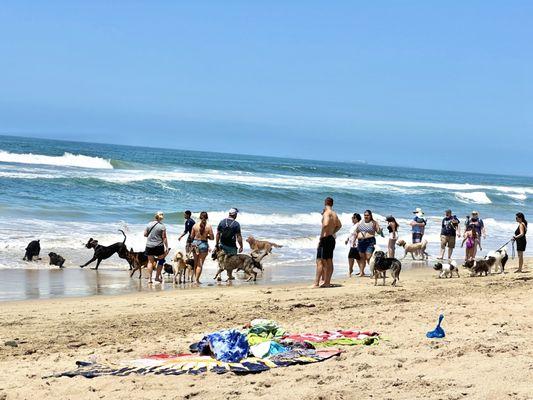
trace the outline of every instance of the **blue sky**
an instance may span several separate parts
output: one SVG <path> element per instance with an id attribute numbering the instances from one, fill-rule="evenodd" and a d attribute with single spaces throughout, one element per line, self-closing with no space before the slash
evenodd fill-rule
<path id="1" fill-rule="evenodd" d="M 392 0 L 380 2 L 284 1 L 253 2 L 235 1 L 191 2 L 133 1 L 101 2 L 97 1 L 3 2 L 0 8 L 0 133 L 51 138 L 346 161 L 359 160 L 380 164 L 532 175 L 533 109 L 533 1 L 461 1 L 437 2 Z"/>

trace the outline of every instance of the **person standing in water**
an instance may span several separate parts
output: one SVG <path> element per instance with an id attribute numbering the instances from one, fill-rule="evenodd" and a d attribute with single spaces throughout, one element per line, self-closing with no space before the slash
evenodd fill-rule
<path id="1" fill-rule="evenodd" d="M 356 231 L 357 231 L 358 249 L 360 256 L 358 263 L 360 271 L 360 276 L 365 276 L 364 272 L 367 264 L 369 261 L 375 249 L 376 242 L 375 235 L 380 234 L 382 230 L 377 221 L 373 220 L 373 215 L 371 210 L 365 210 L 363 217 L 364 219 L 358 225 Z"/>
<path id="2" fill-rule="evenodd" d="M 388 244 L 388 257 L 390 258 L 394 258 L 395 256 L 395 250 L 396 242 L 398 238 L 398 233 L 399 225 L 393 216 L 387 216 L 386 219 L 387 225 L 387 229 L 389 233 Z"/>
<path id="3" fill-rule="evenodd" d="M 166 231 L 166 227 L 162 222 L 164 218 L 164 215 L 162 211 L 158 211 L 154 216 L 154 220 L 147 225 L 144 231 L 144 235 L 147 239 L 145 253 L 148 258 L 148 267 L 149 283 L 153 283 L 152 278 L 152 273 L 157 260 L 164 258 L 168 253 L 168 244 Z M 163 266 L 158 263 L 156 272 L 155 281 L 162 282 L 161 270 Z"/>
<path id="4" fill-rule="evenodd" d="M 200 214 L 200 222 L 196 223 L 192 228 L 191 233 L 193 239 L 191 247 L 195 249 L 194 254 L 195 278 L 195 283 L 200 285 L 200 278 L 204 262 L 209 250 L 209 245 L 208 240 L 213 240 L 214 236 L 212 226 L 208 222 L 208 216 L 207 212 L 203 211 Z"/>
<path id="5" fill-rule="evenodd" d="M 444 257 L 446 247 L 448 247 L 448 259 L 451 259 L 453 251 L 455 247 L 456 243 L 456 237 L 460 237 L 461 234 L 460 229 L 460 222 L 456 215 L 452 215 L 452 211 L 449 209 L 445 211 L 445 216 L 442 221 L 441 226 L 441 251 L 440 255 L 438 259 L 443 259 Z"/>
<path id="6" fill-rule="evenodd" d="M 348 260 L 349 266 L 349 276 L 351 277 L 353 273 L 353 267 L 356 260 L 359 260 L 360 256 L 357 247 L 357 225 L 361 220 L 361 215 L 355 212 L 352 217 L 352 226 L 350 229 L 349 236 L 344 243 L 349 246 Z"/>
<path id="7" fill-rule="evenodd" d="M 313 287 L 331 287 L 331 279 L 333 272 L 333 254 L 335 246 L 335 235 L 340 229 L 342 225 L 335 211 L 333 211 L 333 200 L 331 197 L 327 197 L 324 202 L 325 206 L 322 215 L 322 224 L 319 242 L 317 249 L 317 264 L 315 281 Z M 323 284 L 319 285 L 322 278 Z"/>
<path id="8" fill-rule="evenodd" d="M 240 224 L 236 220 L 239 211 L 235 207 L 229 210 L 228 217 L 222 220 L 217 227 L 216 242 L 216 246 L 221 248 L 227 255 L 234 255 L 243 251 L 243 244 Z M 239 245 L 237 249 L 237 241 Z"/>
<path id="9" fill-rule="evenodd" d="M 518 268 L 515 272 L 519 273 L 523 272 L 523 262 L 524 264 L 523 255 L 525 251 L 527 243 L 526 239 L 527 227 L 528 223 L 523 213 L 519 212 L 516 215 L 516 222 L 519 224 L 516 230 L 512 240 L 516 243 L 516 247 L 518 258 Z"/>
<path id="10" fill-rule="evenodd" d="M 191 234 L 192 229 L 196 222 L 192 219 L 190 210 L 186 210 L 183 215 L 183 216 L 185 220 L 183 233 L 179 236 L 178 241 L 182 241 L 180 240 L 186 235 L 188 235 L 185 248 L 186 253 L 189 253 L 191 249 L 191 245 L 193 240 L 193 236 Z"/>

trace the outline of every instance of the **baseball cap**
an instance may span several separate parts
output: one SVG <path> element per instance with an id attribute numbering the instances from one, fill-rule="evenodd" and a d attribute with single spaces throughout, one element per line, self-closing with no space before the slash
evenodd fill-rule
<path id="1" fill-rule="evenodd" d="M 234 215 L 238 214 L 239 210 L 236 208 L 231 208 L 229 211 L 229 215 Z"/>
<path id="2" fill-rule="evenodd" d="M 474 215 L 478 215 L 479 214 L 478 211 L 474 210 L 474 212 L 473 210 L 471 214 Z"/>
<path id="3" fill-rule="evenodd" d="M 412 212 L 416 214 L 421 213 L 419 214 L 424 214 L 424 213 L 421 208 L 417 207 L 419 208 L 417 208 Z"/>

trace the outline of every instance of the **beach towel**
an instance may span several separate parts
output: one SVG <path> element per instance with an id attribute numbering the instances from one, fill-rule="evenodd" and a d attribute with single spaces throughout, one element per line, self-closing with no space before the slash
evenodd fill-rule
<path id="1" fill-rule="evenodd" d="M 93 378 L 101 376 L 126 376 L 134 374 L 139 375 L 175 375 L 190 374 L 194 375 L 209 372 L 220 374 L 231 372 L 237 374 L 259 373 L 273 368 L 286 367 L 294 365 L 320 362 L 340 354 L 340 350 L 317 350 L 304 349 L 295 351 L 280 353 L 268 358 L 262 359 L 251 357 L 246 358 L 237 363 L 222 362 L 208 356 L 201 356 L 189 354 L 173 355 L 156 355 L 134 360 L 128 360 L 116 365 L 110 365 L 80 361 L 76 362 L 78 369 L 59 373 L 44 377 L 69 377 L 82 376 L 88 378 Z"/>
<path id="2" fill-rule="evenodd" d="M 373 340 L 371 343 L 357 342 L 364 339 L 371 338 L 376 338 L 380 336 L 377 332 L 367 331 L 337 330 L 339 331 L 328 331 L 318 334 L 308 334 L 310 333 L 301 334 L 285 335 L 282 340 L 282 343 L 308 342 L 313 343 L 322 343 L 342 339 L 351 339 L 354 341 L 345 341 L 345 344 L 353 345 L 356 344 L 372 344 Z"/>
<path id="3" fill-rule="evenodd" d="M 249 345 L 246 336 L 236 330 L 222 330 L 205 336 L 198 344 L 198 350 L 201 355 L 213 355 L 217 360 L 225 362 L 239 362 L 248 355 Z"/>
<path id="4" fill-rule="evenodd" d="M 255 357 L 259 358 L 263 358 L 267 357 L 283 352 L 287 351 L 287 348 L 274 341 L 268 341 L 262 342 L 251 346 L 249 352 Z"/>

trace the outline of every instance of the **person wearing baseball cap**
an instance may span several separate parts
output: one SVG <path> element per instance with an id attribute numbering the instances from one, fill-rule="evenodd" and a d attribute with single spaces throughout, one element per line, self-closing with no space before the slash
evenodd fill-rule
<path id="1" fill-rule="evenodd" d="M 453 215 L 451 210 L 449 209 L 445 211 L 445 216 L 442 221 L 441 226 L 441 251 L 439 259 L 443 259 L 446 247 L 448 247 L 448 259 L 451 259 L 453 251 L 455 247 L 456 241 L 456 235 L 458 238 L 461 234 L 460 229 L 460 222 L 456 215 Z"/>
<path id="2" fill-rule="evenodd" d="M 240 224 L 236 220 L 239 210 L 236 208 L 231 208 L 228 212 L 228 217 L 220 221 L 220 222 L 217 228 L 216 241 L 216 246 L 220 246 L 225 253 L 229 255 L 240 253 L 243 251 L 243 244 Z M 237 241 L 239 245 L 237 249 Z"/>

